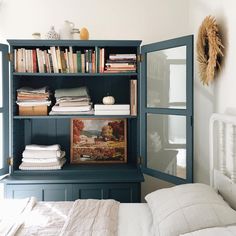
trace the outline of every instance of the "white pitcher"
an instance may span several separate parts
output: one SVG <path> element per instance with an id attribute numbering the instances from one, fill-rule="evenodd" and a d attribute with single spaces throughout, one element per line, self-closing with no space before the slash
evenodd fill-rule
<path id="1" fill-rule="evenodd" d="M 64 22 L 63 26 L 60 30 L 60 39 L 72 39 L 72 30 L 74 27 L 74 23 L 71 22 L 67 20 L 65 21 Z"/>

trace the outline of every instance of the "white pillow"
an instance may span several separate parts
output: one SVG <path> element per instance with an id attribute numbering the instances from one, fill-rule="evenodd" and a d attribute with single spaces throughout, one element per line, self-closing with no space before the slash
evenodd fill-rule
<path id="1" fill-rule="evenodd" d="M 236 211 L 229 207 L 228 205 L 213 189 L 206 185 L 202 184 L 184 184 L 186 185 L 181 185 L 170 188 L 158 190 L 152 193 L 148 194 L 145 198 L 152 212 L 155 235 L 164 236 L 174 236 L 210 227 L 224 226 L 236 223 Z"/>
<path id="2" fill-rule="evenodd" d="M 221 173 L 217 170 L 214 170 L 214 186 L 218 191 L 219 193 L 228 204 L 235 210 L 236 210 L 236 183 L 233 183 L 231 179 Z"/>

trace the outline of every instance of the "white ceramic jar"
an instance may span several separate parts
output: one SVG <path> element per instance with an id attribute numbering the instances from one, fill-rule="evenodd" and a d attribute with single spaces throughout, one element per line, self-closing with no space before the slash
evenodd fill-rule
<path id="1" fill-rule="evenodd" d="M 60 30 L 60 39 L 72 39 L 72 30 L 74 27 L 74 23 L 71 22 L 67 20 L 65 21 L 64 22 L 64 23 L 61 29 Z"/>

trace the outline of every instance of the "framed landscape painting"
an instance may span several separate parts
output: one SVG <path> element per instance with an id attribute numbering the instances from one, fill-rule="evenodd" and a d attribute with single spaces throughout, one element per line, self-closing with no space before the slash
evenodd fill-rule
<path id="1" fill-rule="evenodd" d="M 119 119 L 111 118 L 107 119 L 101 118 L 78 118 L 74 119 L 71 119 L 71 160 L 70 160 L 72 164 L 85 163 L 127 163 L 127 123 L 126 119 Z"/>

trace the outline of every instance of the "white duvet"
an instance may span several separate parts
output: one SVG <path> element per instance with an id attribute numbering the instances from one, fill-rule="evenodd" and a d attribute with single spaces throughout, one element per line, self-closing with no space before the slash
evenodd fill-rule
<path id="1" fill-rule="evenodd" d="M 181 235 L 182 236 L 236 236 L 236 225 L 233 226 L 221 227 L 208 228 L 200 230 L 185 234 Z"/>
<path id="2" fill-rule="evenodd" d="M 14 235 L 17 236 L 24 236 L 28 235 L 35 236 L 45 236 L 43 235 L 51 236 L 60 235 L 67 219 L 73 204 L 73 202 L 37 202 L 32 210 L 27 212 L 28 213 L 24 215 L 24 219 L 22 219 L 21 226 Z M 150 236 L 154 235 L 152 227 L 152 217 L 151 212 L 147 204 L 143 203 L 122 203 L 119 205 L 118 218 L 118 236 Z M 14 200 L 10 200 L 13 202 Z M 13 223 L 13 221 L 10 222 Z"/>

